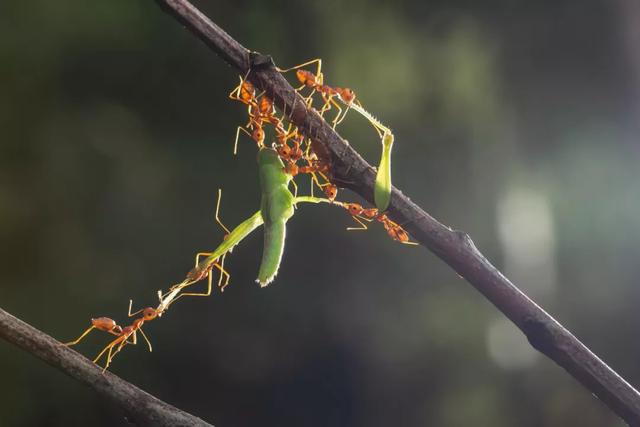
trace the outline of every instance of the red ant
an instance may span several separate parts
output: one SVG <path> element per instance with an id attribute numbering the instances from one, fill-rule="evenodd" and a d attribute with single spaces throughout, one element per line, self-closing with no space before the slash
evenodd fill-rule
<path id="1" fill-rule="evenodd" d="M 346 230 L 365 230 L 369 227 L 362 221 L 371 221 L 376 220 L 381 223 L 382 223 L 390 238 L 403 244 L 416 245 L 418 244 L 414 242 L 411 242 L 408 233 L 398 224 L 388 218 L 386 214 L 380 212 L 375 208 L 363 208 L 359 203 L 343 203 L 342 206 L 351 214 L 353 218 L 362 227 L 350 227 Z"/>
<path id="2" fill-rule="evenodd" d="M 97 363 L 104 353 L 108 351 L 105 365 L 103 369 L 103 373 L 107 370 L 116 354 L 127 344 L 137 344 L 137 332 L 140 332 L 147 344 L 150 352 L 152 351 L 152 345 L 142 329 L 143 324 L 147 321 L 153 320 L 159 316 L 158 310 L 152 307 L 141 309 L 133 313 L 131 312 L 132 302 L 130 299 L 128 317 L 132 317 L 139 313 L 142 313 L 142 317 L 135 319 L 132 324 L 123 328 L 119 334 L 118 338 L 114 340 L 103 349 L 94 360 L 94 363 Z M 117 346 L 115 352 L 112 350 Z"/>
<path id="3" fill-rule="evenodd" d="M 337 96 L 348 108 L 355 102 L 359 105 L 354 91 L 350 88 L 332 87 L 324 84 L 324 77 L 321 71 L 321 59 L 315 59 L 287 69 L 278 69 L 279 72 L 284 73 L 292 70 L 296 70 L 296 77 L 301 84 L 296 90 L 298 91 L 306 87 L 312 88 L 312 92 L 305 99 L 306 103 L 310 106 L 312 101 L 312 97 L 316 91 L 321 94 L 324 101 L 324 104 L 320 111 L 321 116 L 333 105 L 338 111 L 332 123 L 334 128 L 343 120 L 346 115 L 339 104 L 335 102 L 333 98 Z M 317 69 L 315 73 L 300 68 L 317 63 Z"/>
<path id="4" fill-rule="evenodd" d="M 103 372 L 107 369 L 115 355 L 127 344 L 137 344 L 137 331 L 141 331 L 140 332 L 147 343 L 151 352 L 153 347 L 141 328 L 145 321 L 151 321 L 160 315 L 159 311 L 151 306 L 131 313 L 132 301 L 130 301 L 128 316 L 132 317 L 142 312 L 142 317 L 135 319 L 131 326 L 119 327 L 114 320 L 106 317 L 91 319 L 92 325 L 74 341 L 64 344 L 70 346 L 77 344 L 94 329 L 97 329 L 109 333 L 118 337 L 103 349 L 94 360 L 96 364 L 104 353 L 108 350 L 107 360 Z M 114 354 L 113 349 L 117 344 L 118 346 Z"/>

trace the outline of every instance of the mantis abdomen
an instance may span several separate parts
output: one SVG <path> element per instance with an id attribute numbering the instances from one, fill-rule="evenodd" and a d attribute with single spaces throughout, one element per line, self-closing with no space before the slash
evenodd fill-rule
<path id="1" fill-rule="evenodd" d="M 282 258 L 284 252 L 284 248 L 286 233 L 286 223 L 283 219 L 270 224 L 264 228 L 264 248 L 257 281 L 261 286 L 265 286 L 269 284 L 277 274 Z"/>
<path id="2" fill-rule="evenodd" d="M 262 193 L 261 208 L 261 213 L 264 223 L 264 239 L 263 254 L 257 281 L 263 287 L 269 284 L 276 276 L 283 255 L 286 232 L 286 223 L 293 214 L 294 197 L 287 187 L 292 176 L 284 172 L 284 166 L 276 151 L 268 148 L 262 148 L 258 154 L 258 160 Z"/>

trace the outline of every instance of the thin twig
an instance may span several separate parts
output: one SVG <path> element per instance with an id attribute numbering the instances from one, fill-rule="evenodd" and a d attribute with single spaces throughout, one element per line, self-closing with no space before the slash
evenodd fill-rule
<path id="1" fill-rule="evenodd" d="M 631 425 L 640 425 L 640 394 L 560 324 L 518 289 L 480 253 L 466 233 L 449 228 L 436 220 L 394 187 L 389 208 L 391 217 L 406 228 L 418 242 L 432 251 L 469 282 L 521 329 L 533 346 L 565 369 L 611 409 Z M 276 71 L 270 57 L 247 50 L 186 0 L 155 0 L 161 7 L 185 26 L 242 75 L 250 71 L 248 79 L 267 94 L 301 131 L 313 140 L 314 151 L 321 157 L 332 162 L 332 181 L 354 191 L 369 201 L 373 201 L 375 170 L 367 163 L 313 110 L 308 108 L 284 77 Z"/>
<path id="2" fill-rule="evenodd" d="M 162 426 L 173 427 L 177 426 L 192 427 L 198 426 L 203 427 L 211 425 L 196 417 L 180 410 L 160 400 L 109 372 L 104 372 L 95 364 L 70 348 L 1 309 L 0 310 L 0 337 L 30 353 L 75 379 L 91 387 L 102 396 L 119 406 L 126 414 L 128 420 L 139 426 Z"/>

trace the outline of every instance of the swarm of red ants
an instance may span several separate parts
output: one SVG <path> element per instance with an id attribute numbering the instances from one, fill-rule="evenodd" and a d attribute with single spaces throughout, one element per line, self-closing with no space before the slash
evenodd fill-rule
<path id="1" fill-rule="evenodd" d="M 263 93 L 258 95 L 255 87 L 245 76 L 229 95 L 231 99 L 247 105 L 248 123 L 237 128 L 233 151 L 236 155 L 241 132 L 247 134 L 259 148 L 265 147 L 265 126 L 272 126 L 275 139 L 272 145 L 284 164 L 284 171 L 294 177 L 304 174 L 311 176 L 311 194 L 315 185 L 322 191 L 329 202 L 346 210 L 359 225 L 347 230 L 366 230 L 368 222 L 376 221 L 382 224 L 390 238 L 403 244 L 411 244 L 408 233 L 398 224 L 394 222 L 376 208 L 364 208 L 361 204 L 336 201 L 338 187 L 329 179 L 330 165 L 319 159 L 312 149 L 312 140 L 304 135 L 292 124 L 285 125 L 285 115 L 278 117 L 273 101 Z M 224 269 L 224 254 L 219 261 L 208 264 L 203 270 L 199 261 L 201 256 L 209 256 L 211 253 L 197 253 L 196 264 L 181 283 L 173 286 L 165 293 L 158 291 L 160 303 L 156 308 L 149 307 L 132 312 L 132 302 L 130 301 L 128 317 L 137 316 L 129 326 L 120 326 L 113 319 L 105 317 L 91 319 L 91 326 L 75 340 L 65 344 L 70 346 L 77 344 L 94 329 L 109 333 L 116 337 L 93 359 L 96 364 L 106 353 L 106 359 L 103 372 L 107 370 L 115 356 L 128 344 L 136 344 L 139 331 L 151 352 L 153 347 L 141 327 L 146 323 L 162 316 L 169 306 L 183 296 L 210 296 L 213 266 L 220 271 L 218 286 L 223 290 L 229 281 L 230 275 Z M 295 70 L 296 77 L 300 84 L 296 91 L 302 95 L 307 107 L 316 109 L 322 117 L 335 107 L 336 113 L 332 123 L 334 129 L 345 117 L 349 109 L 354 109 L 364 115 L 382 136 L 381 129 L 386 129 L 364 109 L 351 89 L 326 85 L 321 70 L 321 60 L 317 59 L 285 70 L 277 70 L 283 73 Z M 204 279 L 209 280 L 209 293 L 181 293 L 182 289 Z M 216 220 L 224 229 L 227 236 L 230 232 L 218 218 L 220 195 L 219 191 Z M 302 68 L 317 63 L 317 69 L 315 73 Z M 298 187 L 292 179 L 295 194 Z M 318 101 L 318 108 L 313 105 Z"/>

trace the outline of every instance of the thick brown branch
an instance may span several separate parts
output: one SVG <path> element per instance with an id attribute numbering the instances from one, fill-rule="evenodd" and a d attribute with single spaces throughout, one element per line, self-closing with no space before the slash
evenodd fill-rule
<path id="1" fill-rule="evenodd" d="M 533 346 L 565 369 L 616 413 L 632 425 L 640 425 L 640 394 L 560 324 L 525 295 L 495 268 L 477 249 L 468 235 L 441 224 L 394 187 L 389 210 L 391 217 L 406 228 L 416 240 L 436 254 L 479 291 L 521 329 Z M 246 49 L 185 0 L 156 0 L 166 11 L 181 22 L 242 75 L 250 71 L 247 78 L 274 100 L 277 105 L 303 133 L 312 138 L 316 152 L 332 163 L 332 181 L 354 191 L 369 201 L 373 200 L 375 170 L 313 110 L 307 108 L 301 98 L 274 67 L 270 58 Z"/>
<path id="2" fill-rule="evenodd" d="M 180 410 L 158 399 L 107 371 L 103 374 L 102 369 L 78 353 L 38 330 L 0 309 L 0 337 L 18 346 L 68 375 L 91 387 L 100 394 L 123 409 L 129 420 L 140 426 L 165 426 L 169 427 L 182 426 L 188 427 L 197 426 L 203 427 L 211 425 L 196 417 Z"/>

